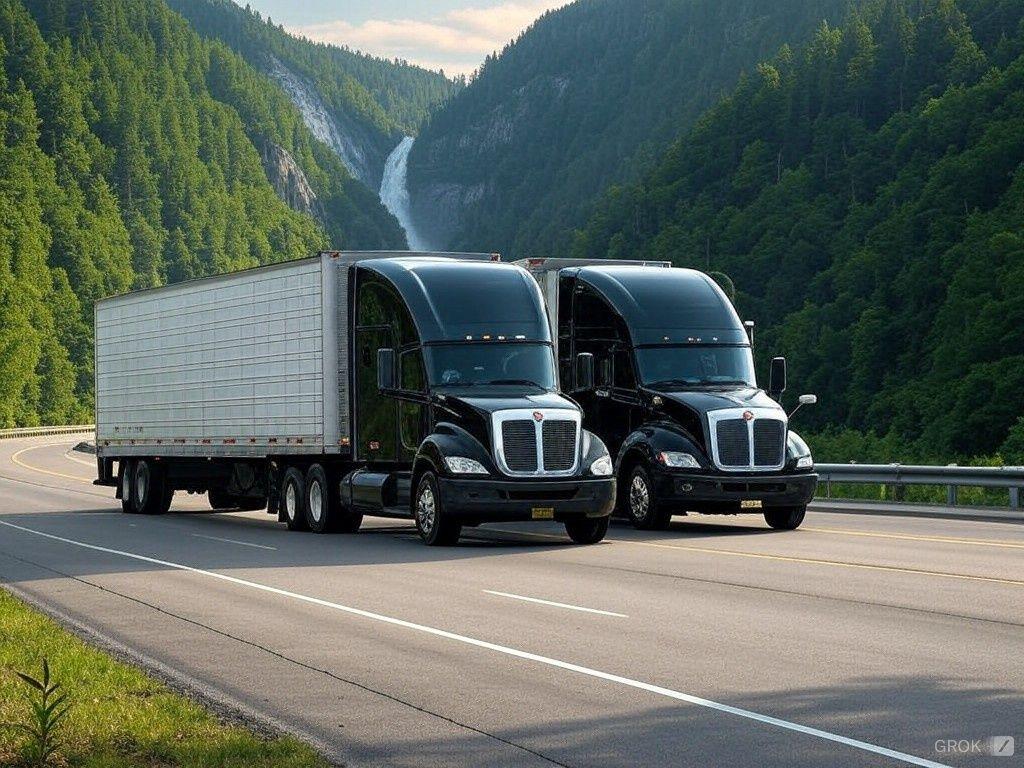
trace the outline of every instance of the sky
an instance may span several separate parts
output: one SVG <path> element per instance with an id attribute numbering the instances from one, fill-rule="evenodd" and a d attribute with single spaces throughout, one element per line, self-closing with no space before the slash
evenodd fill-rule
<path id="1" fill-rule="evenodd" d="M 566 5 L 568 0 L 389 0 L 236 0 L 242 5 L 248 4 L 292 32 L 319 41 L 341 45 L 386 58 L 401 58 L 430 69 L 443 69 L 448 75 L 469 74 L 477 68 L 487 54 L 501 49 L 546 10 Z"/>

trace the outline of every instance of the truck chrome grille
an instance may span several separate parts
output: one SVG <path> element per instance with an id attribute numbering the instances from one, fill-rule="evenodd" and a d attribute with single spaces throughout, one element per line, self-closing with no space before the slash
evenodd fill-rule
<path id="1" fill-rule="evenodd" d="M 723 411 L 714 411 L 709 414 L 714 461 L 720 469 L 728 471 L 761 471 L 782 469 L 785 462 L 786 421 L 773 415 L 773 409 L 727 409 Z M 747 419 L 742 418 L 746 410 L 752 411 L 755 417 L 750 419 L 751 413 L 746 413 Z"/>
<path id="2" fill-rule="evenodd" d="M 578 412 L 564 408 L 554 409 L 512 409 L 494 412 L 492 417 L 495 462 L 505 474 L 540 477 L 545 476 L 566 476 L 578 471 L 580 457 L 581 419 Z"/>
<path id="3" fill-rule="evenodd" d="M 506 464 L 513 472 L 533 472 L 537 470 L 537 444 L 536 431 L 533 421 L 527 420 L 515 420 L 502 422 L 502 442 Z"/>
<path id="4" fill-rule="evenodd" d="M 543 461 L 545 470 L 550 471 L 564 471 L 569 470 L 576 464 L 576 453 L 577 437 L 576 422 L 567 420 L 544 420 L 542 424 Z"/>
<path id="5" fill-rule="evenodd" d="M 719 461 L 723 466 L 740 467 L 750 466 L 749 433 L 747 422 L 742 419 L 729 419 L 718 422 L 717 433 Z"/>
<path id="6" fill-rule="evenodd" d="M 762 419 L 754 419 L 753 431 L 754 461 L 754 466 L 775 466 L 783 463 L 784 451 L 784 431 L 782 422 L 776 419 Z"/>

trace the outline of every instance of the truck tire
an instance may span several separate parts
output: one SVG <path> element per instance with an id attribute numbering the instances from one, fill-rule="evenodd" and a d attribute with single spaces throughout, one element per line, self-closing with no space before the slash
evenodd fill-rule
<path id="1" fill-rule="evenodd" d="M 302 472 L 294 467 L 289 467 L 284 474 L 281 483 L 281 506 L 288 529 L 294 531 L 303 531 L 308 530 L 308 526 L 305 509 L 305 481 Z"/>
<path id="2" fill-rule="evenodd" d="M 449 546 L 457 543 L 461 532 L 462 525 L 444 511 L 434 472 L 426 471 L 420 479 L 414 500 L 413 511 L 417 529 L 422 540 L 429 546 Z"/>
<path id="3" fill-rule="evenodd" d="M 352 513 L 342 505 L 337 489 L 330 481 L 326 471 L 320 464 L 315 464 L 310 467 L 305 477 L 306 493 L 306 515 L 308 528 L 317 534 L 336 531 L 351 533 L 357 531 L 362 521 L 362 515 Z"/>
<path id="4" fill-rule="evenodd" d="M 153 461 L 146 459 L 141 459 L 135 462 L 132 486 L 132 502 L 135 512 L 148 515 L 161 514 L 169 507 L 169 500 L 166 493 L 165 480 L 163 468 Z"/>
<path id="5" fill-rule="evenodd" d="M 802 523 L 806 513 L 806 506 L 800 507 L 790 507 L 765 510 L 764 515 L 766 522 L 771 528 L 779 530 L 796 530 Z"/>
<path id="6" fill-rule="evenodd" d="M 565 526 L 567 533 L 574 543 L 584 545 L 596 544 L 605 538 L 609 525 L 609 516 L 600 518 L 579 518 L 565 521 Z"/>
<path id="7" fill-rule="evenodd" d="M 133 504 L 133 489 L 134 473 L 135 469 L 134 462 L 126 460 L 122 460 L 119 468 L 120 472 L 119 484 L 120 482 L 121 505 L 123 513 L 134 513 L 135 511 Z"/>
<path id="8" fill-rule="evenodd" d="M 627 495 L 625 501 L 625 507 L 631 521 L 636 528 L 642 530 L 666 530 L 671 522 L 672 513 L 660 508 L 654 485 L 648 472 L 642 464 L 638 464 L 630 471 L 624 491 Z"/>

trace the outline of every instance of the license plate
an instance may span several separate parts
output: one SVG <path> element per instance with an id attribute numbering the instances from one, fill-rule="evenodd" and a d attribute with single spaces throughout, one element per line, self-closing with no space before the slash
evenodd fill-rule
<path id="1" fill-rule="evenodd" d="M 545 519 L 554 519 L 554 509 L 549 507 L 536 507 L 532 509 L 532 519 L 538 520 Z"/>
<path id="2" fill-rule="evenodd" d="M 743 509 L 762 509 L 762 500 L 742 500 L 740 503 L 740 507 Z"/>

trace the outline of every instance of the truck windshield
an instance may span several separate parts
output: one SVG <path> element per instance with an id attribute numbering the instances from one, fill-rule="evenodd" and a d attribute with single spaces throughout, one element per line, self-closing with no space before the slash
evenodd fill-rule
<path id="1" fill-rule="evenodd" d="M 749 346 L 658 346 L 654 347 L 640 347 L 635 350 L 641 379 L 645 385 L 655 387 L 721 385 L 737 385 L 756 386 L 752 355 Z"/>
<path id="2" fill-rule="evenodd" d="M 555 374 L 552 349 L 549 345 L 540 343 L 522 343 L 483 342 L 479 343 L 437 344 L 425 345 L 424 351 L 429 383 L 434 386 L 513 385 L 533 385 L 546 390 L 553 390 L 555 386 Z"/>

